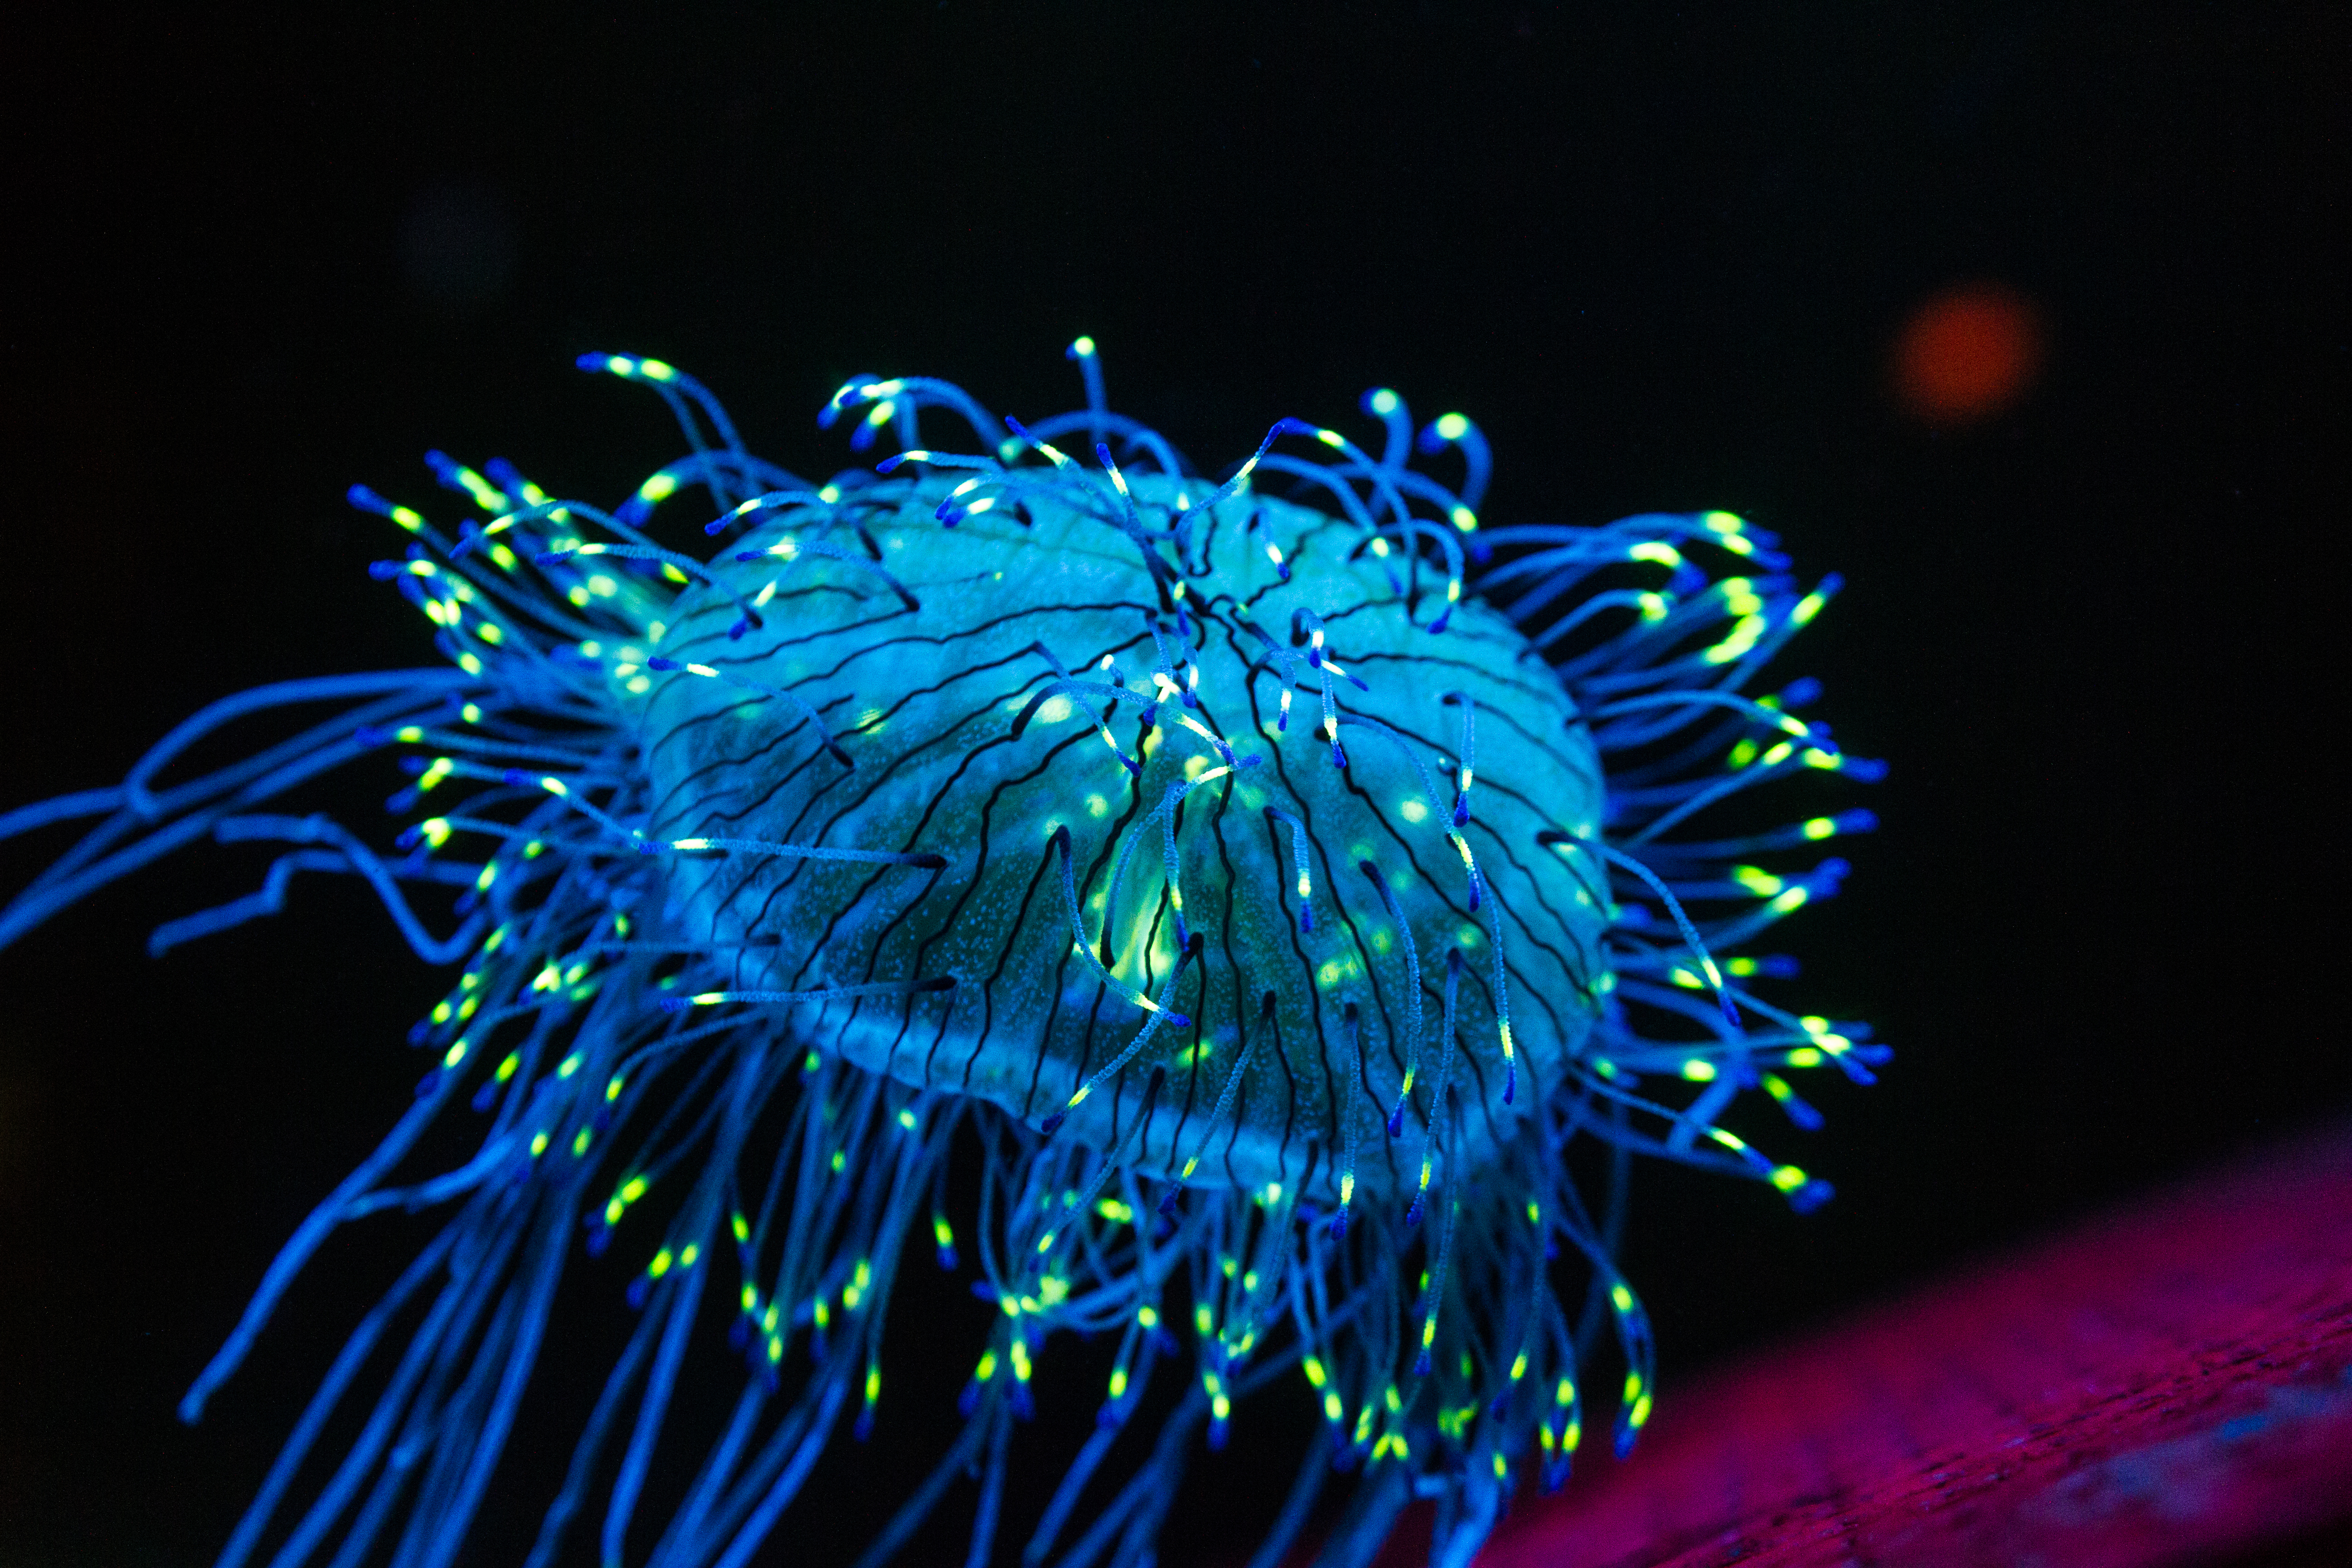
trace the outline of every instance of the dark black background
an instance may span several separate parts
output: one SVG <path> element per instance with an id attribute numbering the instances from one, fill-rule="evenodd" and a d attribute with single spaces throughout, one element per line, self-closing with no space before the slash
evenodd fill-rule
<path id="1" fill-rule="evenodd" d="M 1369 384 L 1478 417 L 1499 453 L 1491 519 L 1595 521 L 1634 510 L 1729 506 L 1852 584 L 1790 660 L 1822 676 L 1846 744 L 1895 763 L 1847 895 L 1793 928 L 1817 1011 L 1874 1018 L 1901 1054 L 1878 1089 L 1825 1096 L 1833 1124 L 1798 1151 L 1843 1193 L 1803 1220 L 1762 1192 L 1657 1171 L 1640 1186 L 1630 1267 L 1656 1315 L 1667 1387 L 1687 1369 L 2352 1102 L 2343 980 L 2327 733 L 2340 726 L 2344 421 L 2345 14 L 2339 6 L 1766 6 L 975 5 L 955 1 L 779 21 L 767 7 L 631 7 L 446 24 L 385 7 L 97 13 L 39 35 L 5 24 L 0 621 L 0 806 L 108 781 L 172 721 L 212 697 L 280 676 L 430 661 L 425 626 L 363 569 L 397 537 L 340 502 L 352 479 L 427 503 L 423 448 L 509 457 L 556 490 L 614 500 L 675 445 L 653 399 L 569 368 L 584 348 L 662 354 L 720 391 L 757 447 L 804 473 L 846 460 L 812 415 L 850 372 L 940 374 L 1024 414 L 1076 401 L 1062 346 L 1082 330 L 1101 340 L 1114 399 L 1213 468 L 1285 413 L 1345 423 Z M 393 1237 L 331 1248 L 251 1368 L 194 1431 L 170 1414 L 281 1237 L 394 1115 L 419 1068 L 399 1037 L 437 989 L 358 890 L 301 884 L 288 916 L 149 963 L 145 929 L 248 888 L 262 861 L 209 850 L 94 900 L 0 961 L 0 1563 L 207 1562 L 318 1368 L 399 1250 Z M 1924 428 L 1887 392 L 1888 345 L 1905 314 L 1940 288 L 2000 279 L 2044 311 L 2047 373 L 2012 413 L 1962 432 Z M 1180 1548 L 1238 1541 L 1265 1480 L 1229 1463 L 1180 1517 Z M 0 849 L 0 887 L 21 884 L 63 838 Z"/>

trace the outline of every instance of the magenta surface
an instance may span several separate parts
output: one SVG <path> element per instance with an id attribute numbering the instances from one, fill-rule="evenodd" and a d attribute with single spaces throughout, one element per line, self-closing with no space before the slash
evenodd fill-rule
<path id="1" fill-rule="evenodd" d="M 2352 1128 L 2340 1128 L 2249 1161 L 1662 1394 L 1656 1421 L 1629 1464 L 1595 1457 L 1558 1497 L 1522 1504 L 1479 1560 L 1483 1568 L 1709 1568 L 1716 1564 L 2049 1564 L 2074 1568 L 2137 1568 L 2211 1562 L 2352 1516 Z"/>

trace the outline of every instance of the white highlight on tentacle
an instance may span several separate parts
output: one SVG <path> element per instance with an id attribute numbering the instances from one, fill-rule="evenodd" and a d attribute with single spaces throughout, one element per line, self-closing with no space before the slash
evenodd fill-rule
<path id="1" fill-rule="evenodd" d="M 1294 888 L 1299 901 L 1298 925 L 1301 935 L 1311 934 L 1314 929 L 1312 912 L 1312 883 L 1309 835 L 1304 822 L 1296 816 L 1278 807 L 1269 805 L 1264 808 L 1268 817 L 1287 825 L 1290 829 L 1293 849 Z"/>
<path id="2" fill-rule="evenodd" d="M 673 839 L 644 839 L 637 845 L 638 853 L 650 855 L 667 852 L 692 853 L 716 851 L 735 852 L 815 860 L 885 865 L 904 865 L 930 869 L 943 868 L 948 863 L 945 857 L 932 852 L 891 852 L 798 845 L 766 840 L 724 837 L 688 837 Z"/>

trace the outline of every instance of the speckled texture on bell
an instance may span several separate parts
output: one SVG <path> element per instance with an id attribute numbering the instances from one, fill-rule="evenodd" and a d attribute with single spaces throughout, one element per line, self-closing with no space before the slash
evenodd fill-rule
<path id="1" fill-rule="evenodd" d="M 720 579 L 762 606 L 762 626 L 730 640 L 735 601 L 708 588 L 683 595 L 663 654 L 797 695 L 851 762 L 836 761 L 809 711 L 684 669 L 660 674 L 638 705 L 657 805 L 651 833 L 937 854 L 938 869 L 716 853 L 670 862 L 679 921 L 719 948 L 744 942 L 739 986 L 775 991 L 953 977 L 951 991 L 842 999 L 802 1020 L 809 1037 L 909 1084 L 973 1092 L 1037 1124 L 1152 1022 L 1075 949 L 1054 835 L 1068 829 L 1088 946 L 1111 952 L 1110 977 L 1147 998 L 1160 994 L 1184 948 L 1180 928 L 1201 938 L 1150 1040 L 1071 1116 L 1062 1133 L 1106 1148 L 1123 1135 L 1157 1064 L 1171 1075 L 1129 1157 L 1159 1174 L 1182 1168 L 1244 1042 L 1255 1041 L 1230 1115 L 1194 1179 L 1252 1187 L 1304 1177 L 1318 1141 L 1315 1190 L 1335 1194 L 1354 1048 L 1345 1010 L 1359 1009 L 1366 1078 L 1354 1104 L 1370 1193 L 1411 1180 L 1413 1146 L 1377 1138 L 1418 1048 L 1413 1022 L 1439 1020 L 1449 948 L 1463 954 L 1457 1066 L 1467 1157 L 1559 1081 L 1562 1058 L 1584 1047 L 1597 1006 L 1607 875 L 1588 853 L 1557 854 L 1538 835 L 1590 840 L 1601 811 L 1599 758 L 1555 676 L 1507 619 L 1472 602 L 1433 634 L 1437 593 L 1414 608 L 1348 522 L 1244 493 L 1192 518 L 1182 614 L 1170 614 L 1134 546 L 1100 518 L 1032 497 L 1024 521 L 995 510 L 945 529 L 935 517 L 947 479 L 800 511 L 747 536 Z M 1342 679 L 1344 771 L 1335 764 L 1300 610 L 1325 627 L 1319 658 Z M 1478 910 L 1453 836 L 1466 703 L 1475 744 L 1464 834 L 1484 876 Z M 1519 1081 L 1507 1105 L 1491 952 L 1499 924 Z M 1134 486 L 1153 521 L 1173 512 L 1174 484 L 1151 475 Z M 1276 809 L 1304 826 L 1309 876 L 1301 898 L 1295 831 Z M 1118 680 L 1150 704 L 1073 689 Z M 1430 1064 L 1408 1122 L 1425 1121 Z M 1271 540 L 1289 567 L 1286 582 L 1263 549 Z M 798 549 L 823 537 L 841 556 Z"/>

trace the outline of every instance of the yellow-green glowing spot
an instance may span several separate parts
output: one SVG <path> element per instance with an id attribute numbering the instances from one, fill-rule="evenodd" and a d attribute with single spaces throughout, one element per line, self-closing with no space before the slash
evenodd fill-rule
<path id="1" fill-rule="evenodd" d="M 1766 619 L 1759 615 L 1750 614 L 1742 616 L 1735 625 L 1730 634 L 1720 642 L 1704 650 L 1702 657 L 1708 664 L 1723 664 L 1739 658 L 1754 648 L 1767 628 Z"/>

